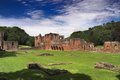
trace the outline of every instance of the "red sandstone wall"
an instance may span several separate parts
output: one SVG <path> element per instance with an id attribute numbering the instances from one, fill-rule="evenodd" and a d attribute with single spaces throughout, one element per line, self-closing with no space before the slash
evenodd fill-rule
<path id="1" fill-rule="evenodd" d="M 75 39 L 68 40 L 66 44 L 66 41 L 62 41 L 64 40 L 64 37 L 59 35 L 60 34 L 56 34 L 50 33 L 51 34 L 47 34 L 43 37 L 40 35 L 35 37 L 35 47 L 47 50 L 62 50 L 66 51 L 77 50 L 90 50 L 94 47 L 91 47 L 91 44 L 88 44 L 83 40 L 77 38 Z M 42 45 L 41 47 L 41 43 L 45 43 Z"/>
<path id="2" fill-rule="evenodd" d="M 120 50 L 120 43 L 116 41 L 114 42 L 105 42 L 104 45 L 104 51 L 111 52 L 119 52 Z"/>
<path id="3" fill-rule="evenodd" d="M 82 43 L 80 39 L 71 39 L 70 41 L 70 45 L 69 45 L 71 48 L 71 50 L 81 50 L 82 46 Z"/>
<path id="4" fill-rule="evenodd" d="M 42 42 L 42 38 L 40 34 L 39 36 L 36 36 L 35 39 L 35 47 L 39 47 L 41 42 Z"/>

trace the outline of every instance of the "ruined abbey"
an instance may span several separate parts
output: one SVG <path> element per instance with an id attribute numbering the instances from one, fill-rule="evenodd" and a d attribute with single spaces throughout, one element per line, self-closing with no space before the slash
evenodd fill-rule
<path id="1" fill-rule="evenodd" d="M 120 43 L 117 41 L 106 41 L 104 44 L 104 48 L 103 48 L 105 52 L 120 52 Z"/>
<path id="2" fill-rule="evenodd" d="M 69 39 L 65 39 L 64 36 L 54 33 L 48 33 L 50 34 L 45 34 L 45 36 L 42 36 L 41 34 L 35 37 L 35 47 L 39 49 L 48 50 L 53 50 L 68 51 L 75 51 L 79 50 L 84 51 L 90 51 L 105 52 L 120 52 L 120 43 L 116 41 L 108 41 L 104 42 L 103 48 L 96 48 L 94 47 L 94 43 L 87 42 L 83 39 L 77 38 Z"/>
<path id="3" fill-rule="evenodd" d="M 18 48 L 18 42 L 16 41 L 5 41 L 4 38 L 4 32 L 0 32 L 0 50 L 17 50 Z"/>
<path id="4" fill-rule="evenodd" d="M 89 43 L 82 39 L 77 38 L 71 39 L 64 39 L 64 36 L 54 33 L 48 33 L 50 34 L 45 34 L 47 35 L 43 36 L 41 34 L 35 37 L 35 47 L 39 49 L 50 50 L 56 50 L 65 51 L 69 51 L 74 50 L 72 51 L 77 50 L 89 50 L 89 51 L 94 49 L 94 44 L 93 43 Z"/>

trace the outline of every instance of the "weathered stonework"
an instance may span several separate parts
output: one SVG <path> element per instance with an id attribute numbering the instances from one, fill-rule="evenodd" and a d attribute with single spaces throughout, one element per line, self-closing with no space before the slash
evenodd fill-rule
<path id="1" fill-rule="evenodd" d="M 4 32 L 0 32 L 0 50 L 17 50 L 18 48 L 18 42 L 16 41 L 4 41 Z"/>
<path id="2" fill-rule="evenodd" d="M 17 50 L 18 48 L 18 42 L 16 41 L 4 41 L 3 44 L 3 49 L 6 50 Z"/>
<path id="3" fill-rule="evenodd" d="M 4 38 L 4 32 L 0 32 L 0 50 L 4 49 L 3 48 L 3 44 Z"/>
<path id="4" fill-rule="evenodd" d="M 117 41 L 106 41 L 104 44 L 104 49 L 103 50 L 107 52 L 120 52 L 120 43 Z"/>
<path id="5" fill-rule="evenodd" d="M 92 43 L 87 43 L 85 40 L 77 38 L 72 39 L 68 40 L 65 40 L 64 37 L 58 34 L 54 33 L 51 33 L 47 34 L 45 36 L 41 36 L 41 34 L 35 37 L 35 47 L 39 49 L 50 50 L 58 50 L 63 51 L 78 50 L 89 50 L 89 51 L 94 49 L 94 44 Z"/>

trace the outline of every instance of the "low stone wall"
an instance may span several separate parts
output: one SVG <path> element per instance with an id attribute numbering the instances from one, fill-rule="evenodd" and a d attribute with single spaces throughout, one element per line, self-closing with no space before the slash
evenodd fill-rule
<path id="1" fill-rule="evenodd" d="M 109 63 L 103 62 L 99 62 L 95 64 L 95 68 L 100 69 L 105 69 L 117 72 L 120 72 L 120 67 L 114 65 Z"/>

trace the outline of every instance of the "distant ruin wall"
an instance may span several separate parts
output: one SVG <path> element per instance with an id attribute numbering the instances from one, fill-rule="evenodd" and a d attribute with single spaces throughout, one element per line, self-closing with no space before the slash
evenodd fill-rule
<path id="1" fill-rule="evenodd" d="M 106 52 L 120 52 L 120 43 L 117 41 L 106 41 L 104 44 L 104 49 L 102 49 Z"/>
<path id="2" fill-rule="evenodd" d="M 58 34 L 53 33 L 49 33 L 49 34 L 44 35 L 46 36 L 42 36 L 40 35 L 35 37 L 35 47 L 39 49 L 48 50 L 52 50 L 67 51 L 80 51 L 78 50 L 85 51 L 90 51 L 105 52 L 109 52 L 111 53 L 120 52 L 120 43 L 116 41 L 108 41 L 104 42 L 104 44 L 103 48 L 96 48 L 94 47 L 94 43 L 86 42 L 85 40 L 77 38 L 69 39 L 68 40 L 64 39 L 64 37 Z"/>
<path id="3" fill-rule="evenodd" d="M 3 50 L 17 50 L 18 48 L 18 42 L 16 41 L 4 41 L 3 44 Z"/>
<path id="4" fill-rule="evenodd" d="M 66 40 L 65 41 L 64 37 L 58 34 L 54 33 L 50 33 L 48 34 L 47 34 L 44 36 L 39 35 L 35 37 L 35 47 L 39 49 L 52 50 L 66 51 L 70 51 L 75 50 L 73 51 L 80 50 L 93 50 L 94 46 L 94 44 L 92 43 L 87 43 L 85 40 L 77 38 Z"/>
<path id="5" fill-rule="evenodd" d="M 0 32 L 0 50 L 4 49 L 3 48 L 3 44 L 4 36 L 4 32 Z"/>
<path id="6" fill-rule="evenodd" d="M 0 50 L 17 50 L 18 48 L 18 42 L 16 41 L 5 41 L 4 38 L 4 32 L 0 32 Z"/>

